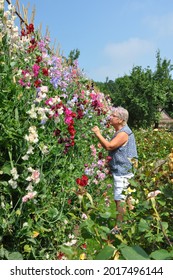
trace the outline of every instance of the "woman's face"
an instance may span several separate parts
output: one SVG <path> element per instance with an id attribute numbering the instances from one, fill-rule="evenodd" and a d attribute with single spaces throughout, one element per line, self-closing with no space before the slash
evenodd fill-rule
<path id="1" fill-rule="evenodd" d="M 120 119 L 119 118 L 118 114 L 116 112 L 112 112 L 114 113 L 111 113 L 110 118 L 110 123 L 111 125 L 118 124 Z"/>

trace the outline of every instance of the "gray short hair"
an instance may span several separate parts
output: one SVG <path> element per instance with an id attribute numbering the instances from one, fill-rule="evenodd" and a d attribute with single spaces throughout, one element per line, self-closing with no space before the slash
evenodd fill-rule
<path id="1" fill-rule="evenodd" d="M 122 119 L 126 124 L 128 122 L 129 114 L 129 112 L 124 108 L 120 106 L 118 107 L 114 107 L 112 108 L 112 112 L 117 114 L 120 119 Z"/>

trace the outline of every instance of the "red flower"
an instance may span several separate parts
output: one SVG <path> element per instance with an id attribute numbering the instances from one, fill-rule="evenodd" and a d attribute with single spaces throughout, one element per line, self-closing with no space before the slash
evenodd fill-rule
<path id="1" fill-rule="evenodd" d="M 26 36 L 26 32 L 24 28 L 22 28 L 21 32 L 21 36 Z"/>
<path id="2" fill-rule="evenodd" d="M 72 118 L 75 118 L 76 117 L 76 113 L 72 112 L 71 114 Z"/>
<path id="3" fill-rule="evenodd" d="M 58 260 L 60 260 L 66 255 L 64 253 L 60 252 L 56 254 L 58 255 L 57 256 Z"/>
<path id="4" fill-rule="evenodd" d="M 32 38 L 30 41 L 31 44 L 34 45 L 36 44 L 36 42 L 35 38 Z"/>
<path id="5" fill-rule="evenodd" d="M 77 114 L 77 119 L 82 119 L 84 115 L 83 111 L 79 109 L 77 111 L 78 116 Z"/>
<path id="6" fill-rule="evenodd" d="M 85 243 L 81 245 L 81 249 L 82 249 L 86 250 L 87 248 L 87 244 Z"/>
<path id="7" fill-rule="evenodd" d="M 109 162 L 113 159 L 112 158 L 111 156 L 107 156 L 106 159 L 107 162 Z"/>
<path id="8" fill-rule="evenodd" d="M 33 31 L 34 33 L 34 25 L 32 23 L 26 26 L 26 27 L 28 31 L 28 34 L 32 33 Z"/>
<path id="9" fill-rule="evenodd" d="M 76 181 L 77 184 L 84 187 L 85 186 L 88 184 L 88 177 L 86 175 L 82 175 L 82 177 L 81 178 L 77 178 Z"/>
<path id="10" fill-rule="evenodd" d="M 73 142 L 72 140 L 70 144 L 72 145 L 70 146 L 72 146 L 76 145 L 75 144 L 74 140 Z"/>
<path id="11" fill-rule="evenodd" d="M 43 68 L 42 71 L 43 75 L 48 76 L 49 75 L 48 70 L 47 68 Z"/>
<path id="12" fill-rule="evenodd" d="M 71 136 L 74 136 L 76 132 L 76 130 L 75 130 L 73 125 L 69 125 L 71 126 L 68 126 L 68 130 Z"/>
<path id="13" fill-rule="evenodd" d="M 41 85 L 41 81 L 40 80 L 36 80 L 34 83 L 35 88 L 36 87 L 39 87 Z"/>
<path id="14" fill-rule="evenodd" d="M 37 56 L 36 61 L 36 63 L 40 63 L 42 61 L 42 57 L 41 56 Z"/>

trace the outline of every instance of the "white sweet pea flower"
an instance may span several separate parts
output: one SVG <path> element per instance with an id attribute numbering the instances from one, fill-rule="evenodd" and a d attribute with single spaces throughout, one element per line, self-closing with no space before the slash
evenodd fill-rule
<path id="1" fill-rule="evenodd" d="M 28 223 L 26 222 L 24 222 L 23 225 L 23 227 L 28 227 Z"/>
<path id="2" fill-rule="evenodd" d="M 34 150 L 33 146 L 29 146 L 27 153 L 27 156 L 29 154 L 33 154 L 34 153 L 33 150 Z"/>
<path id="3" fill-rule="evenodd" d="M 154 191 L 153 191 L 149 193 L 148 192 L 147 198 L 150 199 L 155 197 L 162 192 L 160 190 L 156 190 Z"/>
<path id="4" fill-rule="evenodd" d="M 14 180 L 17 180 L 19 176 L 17 172 L 17 169 L 16 168 L 12 168 L 10 172 L 11 172 L 11 176 L 12 175 Z"/>
<path id="5" fill-rule="evenodd" d="M 22 158 L 24 161 L 29 159 L 29 156 L 27 154 L 22 157 Z"/>
<path id="6" fill-rule="evenodd" d="M 49 153 L 48 148 L 46 145 L 40 145 L 39 147 L 43 155 L 44 154 L 48 154 Z"/>
<path id="7" fill-rule="evenodd" d="M 30 118 L 36 119 L 37 118 L 37 114 L 35 106 L 35 105 L 34 103 L 31 107 L 31 109 L 25 113 L 29 114 Z"/>
<path id="8" fill-rule="evenodd" d="M 26 179 L 26 181 L 30 181 L 28 182 L 32 181 L 32 177 L 30 176 L 29 175 Z"/>
<path id="9" fill-rule="evenodd" d="M 17 182 L 12 179 L 8 181 L 9 185 L 14 189 L 18 188 L 17 187 Z"/>
<path id="10" fill-rule="evenodd" d="M 32 192 L 33 190 L 33 188 L 32 183 L 29 183 L 28 187 L 26 189 L 27 191 Z"/>
<path id="11" fill-rule="evenodd" d="M 29 129 L 29 135 L 25 135 L 24 139 L 31 143 L 36 143 L 40 140 L 38 140 L 38 135 L 36 129 L 36 127 L 35 126 L 31 126 Z"/>
<path id="12" fill-rule="evenodd" d="M 27 169 L 29 172 L 33 172 L 34 169 L 32 167 L 28 167 L 28 169 Z"/>
<path id="13" fill-rule="evenodd" d="M 62 115 L 63 113 L 63 108 L 62 107 L 57 110 L 59 115 Z"/>
<path id="14" fill-rule="evenodd" d="M 48 91 L 48 86 L 41 86 L 40 90 L 41 90 L 42 93 L 47 93 Z"/>

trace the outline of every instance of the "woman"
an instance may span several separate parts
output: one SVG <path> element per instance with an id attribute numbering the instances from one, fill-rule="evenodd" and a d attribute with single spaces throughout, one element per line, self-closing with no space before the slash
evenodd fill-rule
<path id="1" fill-rule="evenodd" d="M 117 222 L 115 226 L 111 231 L 114 235 L 120 232 L 119 224 L 123 221 L 123 216 L 125 212 L 125 201 L 126 197 L 123 193 L 124 190 L 126 190 L 129 184 L 128 180 L 134 176 L 132 171 L 133 167 L 133 160 L 137 158 L 137 152 L 135 139 L 134 135 L 132 131 L 127 124 L 128 119 L 129 115 L 128 111 L 122 107 L 113 107 L 110 117 L 110 124 L 115 128 L 115 133 L 111 141 L 106 140 L 102 135 L 98 127 L 96 126 L 92 129 L 101 144 L 105 149 L 109 151 L 109 155 L 111 156 L 110 167 L 114 182 L 114 198 L 118 214 L 116 218 Z M 128 200 L 127 202 L 129 206 L 129 209 L 132 209 L 132 206 Z"/>

